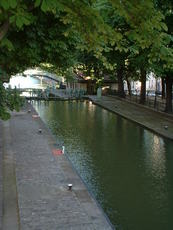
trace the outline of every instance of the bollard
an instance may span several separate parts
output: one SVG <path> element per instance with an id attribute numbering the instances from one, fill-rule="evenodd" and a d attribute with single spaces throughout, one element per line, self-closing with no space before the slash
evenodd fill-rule
<path id="1" fill-rule="evenodd" d="M 28 113 L 31 113 L 31 110 L 29 108 Z"/>
<path id="2" fill-rule="evenodd" d="M 71 192 L 72 188 L 72 184 L 68 184 L 68 190 L 70 190 Z"/>
<path id="3" fill-rule="evenodd" d="M 42 133 L 42 129 L 39 129 L 38 133 L 39 131 L 40 135 Z"/>
<path id="4" fill-rule="evenodd" d="M 62 146 L 62 154 L 66 153 L 65 152 L 65 146 Z"/>

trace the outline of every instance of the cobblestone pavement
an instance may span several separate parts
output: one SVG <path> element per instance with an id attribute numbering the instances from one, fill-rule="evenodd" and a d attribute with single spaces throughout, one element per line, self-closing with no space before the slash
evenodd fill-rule
<path id="1" fill-rule="evenodd" d="M 168 115 L 164 113 L 158 112 L 141 105 L 135 104 L 137 103 L 132 103 L 128 101 L 121 99 L 116 98 L 118 97 L 112 97 L 102 96 L 100 99 L 95 96 L 88 96 L 88 98 L 98 105 L 113 112 L 122 116 L 132 121 L 137 123 L 146 128 L 162 136 L 170 139 L 173 140 L 173 115 Z"/>
<path id="2" fill-rule="evenodd" d="M 55 140 L 40 119 L 36 117 L 31 116 L 36 113 L 32 107 L 28 107 L 27 110 L 24 110 L 18 113 L 12 113 L 12 116 L 9 122 L 11 139 L 11 148 L 15 157 L 16 180 L 17 188 L 20 223 L 20 229 L 25 230 L 105 230 L 109 230 L 113 229 L 103 212 L 88 192 L 85 186 L 73 168 L 71 164 L 64 154 L 57 155 L 53 154 L 53 150 L 61 147 Z M 73 184 L 72 191 L 68 190 L 68 182 Z M 32 109 L 30 113 L 27 113 L 28 109 Z"/>

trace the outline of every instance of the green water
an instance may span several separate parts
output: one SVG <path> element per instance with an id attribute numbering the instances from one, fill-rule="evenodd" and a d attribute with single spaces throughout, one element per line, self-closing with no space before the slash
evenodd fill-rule
<path id="1" fill-rule="evenodd" d="M 100 204 L 114 226 L 119 230 L 173 230 L 173 142 L 164 139 L 137 125 L 88 102 L 61 102 L 35 102 L 34 106 L 43 120 L 50 128 L 60 142 L 66 149 L 66 153 L 96 199 Z"/>

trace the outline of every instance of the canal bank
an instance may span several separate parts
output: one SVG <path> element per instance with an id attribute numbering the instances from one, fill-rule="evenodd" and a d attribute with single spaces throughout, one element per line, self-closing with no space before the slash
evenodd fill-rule
<path id="1" fill-rule="evenodd" d="M 25 109 L 18 113 L 13 112 L 10 120 L 6 122 L 1 122 L 1 134 L 9 134 L 7 135 L 3 135 L 3 149 L 7 149 L 0 152 L 4 154 L 12 154 L 8 158 L 15 169 L 15 173 L 11 174 L 16 176 L 16 180 L 12 184 L 12 188 L 17 187 L 17 192 L 16 197 L 13 197 L 12 201 L 7 199 L 3 200 L 3 206 L 4 208 L 2 214 L 2 226 L 4 221 L 4 214 L 6 215 L 7 221 L 15 221 L 10 223 L 9 224 L 17 222 L 18 226 L 16 229 L 32 230 L 39 229 L 46 230 L 50 229 L 75 230 L 96 229 L 111 230 L 112 227 L 101 209 L 93 198 L 89 193 L 85 185 L 72 166 L 65 154 L 61 154 L 62 146 L 54 138 L 34 110 L 31 105 L 27 105 Z M 10 211 L 11 202 L 13 202 L 13 210 L 16 210 L 16 216 L 13 220 Z M 3 174 L 3 185 L 8 183 L 11 178 Z M 11 227 L 6 225 L 1 227 L 4 229 L 11 229 Z M 8 162 L 3 161 L 3 168 L 6 168 Z M 72 190 L 69 190 L 68 185 L 73 183 Z M 3 191 L 3 199 L 6 195 Z M 4 172 L 9 175 L 8 170 Z M 2 208 L 2 203 L 0 199 L 0 204 Z"/>
<path id="2" fill-rule="evenodd" d="M 163 137 L 165 137 L 171 140 L 173 140 L 173 115 L 171 115 L 155 111 L 144 106 L 121 99 L 117 97 L 112 97 L 102 96 L 101 98 L 97 98 L 97 96 L 87 96 L 87 98 L 93 102 L 95 104 L 102 107 L 103 108 L 121 116 L 136 123 L 149 130 Z"/>
<path id="3" fill-rule="evenodd" d="M 34 107 L 44 122 L 61 143 L 66 146 L 66 153 L 91 192 L 100 204 L 117 230 L 127 229 L 132 230 L 151 230 L 155 229 L 160 230 L 168 230 L 173 229 L 173 222 L 172 218 L 173 202 L 172 196 L 173 186 L 173 179 L 172 168 L 173 160 L 172 156 L 173 148 L 173 142 L 165 138 L 163 138 L 137 124 L 108 111 L 108 110 L 95 105 L 91 101 L 87 100 L 82 102 L 78 101 L 32 102 Z"/>

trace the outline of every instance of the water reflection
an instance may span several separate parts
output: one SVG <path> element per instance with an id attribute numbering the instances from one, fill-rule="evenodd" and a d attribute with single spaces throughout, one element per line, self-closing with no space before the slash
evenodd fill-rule
<path id="1" fill-rule="evenodd" d="M 118 229 L 141 230 L 151 230 L 155 229 L 160 230 L 169 230 L 173 229 L 173 222 L 172 218 L 173 214 L 173 159 L 172 155 L 173 151 L 173 143 L 165 140 L 133 123 L 126 120 L 94 105 L 86 102 L 49 102 L 49 104 L 39 103 L 33 104 L 42 118 L 49 126 L 60 142 L 65 145 L 69 157 L 81 176 L 104 209 L 111 221 Z"/>
<path id="2" fill-rule="evenodd" d="M 145 141 L 146 155 L 146 159 L 145 159 L 147 170 L 154 178 L 162 180 L 165 180 L 166 172 L 166 157 L 164 144 L 163 139 L 154 134 L 149 134 L 151 135 L 145 133 L 144 139 Z"/>

